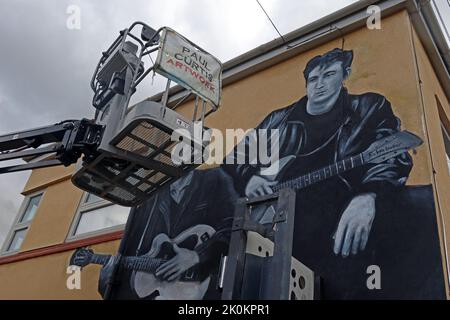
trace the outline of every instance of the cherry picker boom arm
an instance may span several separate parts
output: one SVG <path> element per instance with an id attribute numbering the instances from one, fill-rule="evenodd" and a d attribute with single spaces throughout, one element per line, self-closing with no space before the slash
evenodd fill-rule
<path id="1" fill-rule="evenodd" d="M 12 133 L 0 136 L 0 162 L 5 161 L 41 156 L 47 154 L 50 156 L 40 160 L 26 163 L 0 167 L 0 174 L 52 166 L 61 165 L 68 166 L 77 162 L 83 153 L 87 158 L 95 155 L 96 149 L 100 141 L 103 130 L 103 126 L 96 124 L 93 121 L 86 119 L 80 120 L 67 120 L 56 124 L 19 132 Z"/>

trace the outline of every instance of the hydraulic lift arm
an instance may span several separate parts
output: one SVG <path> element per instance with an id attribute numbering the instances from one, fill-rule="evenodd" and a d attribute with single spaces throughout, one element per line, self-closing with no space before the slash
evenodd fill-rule
<path id="1" fill-rule="evenodd" d="M 103 131 L 103 126 L 96 124 L 91 120 L 85 119 L 80 120 L 67 120 L 56 124 L 19 132 L 12 133 L 0 136 L 0 162 L 5 161 L 39 156 L 49 154 L 48 158 L 38 161 L 21 164 L 0 167 L 0 174 L 46 167 L 60 165 L 68 166 L 77 162 L 83 153 L 87 157 L 94 156 Z"/>

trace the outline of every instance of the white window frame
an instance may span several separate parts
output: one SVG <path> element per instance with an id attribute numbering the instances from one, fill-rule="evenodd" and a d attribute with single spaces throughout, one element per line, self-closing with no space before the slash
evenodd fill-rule
<path id="1" fill-rule="evenodd" d="M 31 199 L 37 196 L 41 196 L 38 206 L 37 210 L 38 210 L 42 200 L 44 198 L 45 190 L 41 190 L 36 192 L 26 195 L 21 205 L 18 213 L 15 218 L 14 222 L 7 235 L 1 249 L 0 255 L 3 256 L 16 254 L 20 251 L 23 241 L 18 249 L 12 250 L 7 251 L 9 247 L 12 243 L 15 233 L 20 230 L 25 229 L 25 235 L 24 242 L 28 231 L 34 219 L 34 217 L 28 221 L 24 222 L 20 222 L 24 216 Z"/>
<path id="2" fill-rule="evenodd" d="M 109 201 L 102 199 L 90 203 L 86 203 L 87 198 L 90 194 L 88 192 L 84 192 L 81 198 L 75 215 L 70 227 L 69 232 L 66 238 L 66 242 L 69 242 L 92 237 L 100 235 L 106 234 L 117 231 L 123 230 L 126 224 L 115 225 L 117 226 L 108 227 L 89 232 L 84 233 L 76 235 L 75 233 L 81 218 L 82 213 L 93 210 L 98 209 L 105 207 L 115 205 Z"/>

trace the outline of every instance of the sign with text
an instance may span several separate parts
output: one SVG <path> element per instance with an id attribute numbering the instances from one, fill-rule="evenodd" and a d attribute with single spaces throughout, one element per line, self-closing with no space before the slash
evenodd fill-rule
<path id="1" fill-rule="evenodd" d="M 197 94 L 203 99 L 212 103 L 217 108 L 220 102 L 222 75 L 222 65 L 219 60 L 173 30 L 166 27 L 163 32 L 156 62 L 154 66 L 154 71 L 178 83 L 184 87 L 191 90 Z"/>

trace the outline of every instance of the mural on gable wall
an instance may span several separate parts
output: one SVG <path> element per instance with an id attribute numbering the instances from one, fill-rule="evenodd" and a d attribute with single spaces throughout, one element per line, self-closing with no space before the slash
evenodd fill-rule
<path id="1" fill-rule="evenodd" d="M 227 254 L 235 201 L 240 197 L 253 197 L 272 193 L 280 183 L 296 189 L 296 205 L 293 247 L 293 256 L 322 278 L 322 299 L 386 299 L 395 298 L 430 299 L 445 298 L 444 280 L 432 189 L 431 185 L 407 185 L 409 175 L 414 165 L 414 155 L 411 151 L 389 156 L 386 160 L 367 162 L 361 154 L 375 142 L 405 130 L 394 113 L 388 97 L 375 93 L 352 94 L 343 84 L 350 75 L 354 51 L 334 49 L 308 61 L 303 71 L 307 95 L 291 105 L 271 112 L 255 129 L 278 129 L 280 134 L 280 171 L 270 178 L 261 174 L 262 165 L 248 164 L 223 165 L 215 169 L 195 170 L 163 189 L 155 196 L 136 209 L 135 218 L 123 240 L 125 244 L 122 253 L 129 266 L 120 270 L 119 283 L 114 289 L 114 298 L 143 299 L 217 299 L 221 296 L 216 286 L 220 257 Z M 370 265 L 379 267 L 380 281 L 375 288 L 368 286 Z M 251 218 L 262 223 L 270 221 L 270 213 L 266 211 Z M 236 149 L 228 156 L 237 157 Z M 248 144 L 250 139 L 244 139 L 241 143 Z"/>

